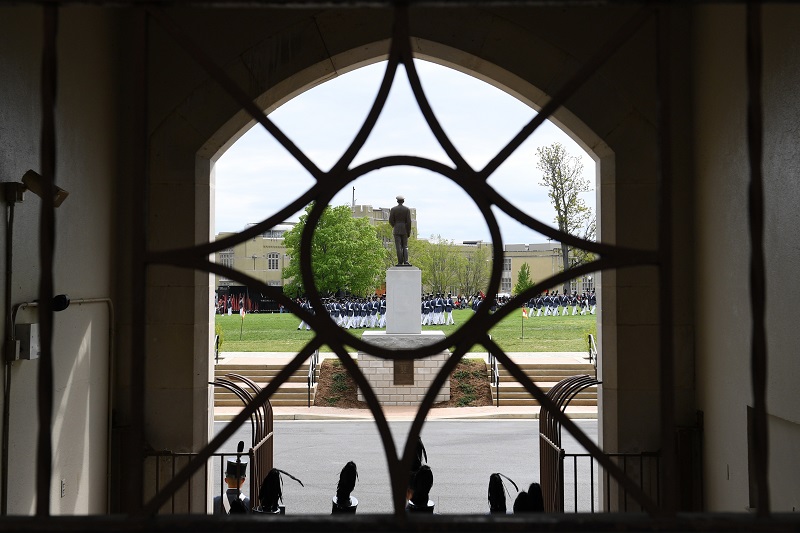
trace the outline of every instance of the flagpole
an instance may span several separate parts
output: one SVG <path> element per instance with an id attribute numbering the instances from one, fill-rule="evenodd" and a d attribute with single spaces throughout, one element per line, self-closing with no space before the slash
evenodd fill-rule
<path id="1" fill-rule="evenodd" d="M 240 341 L 242 340 L 243 330 L 243 324 L 245 313 L 244 301 L 241 306 L 240 309 L 241 322 L 240 329 Z"/>

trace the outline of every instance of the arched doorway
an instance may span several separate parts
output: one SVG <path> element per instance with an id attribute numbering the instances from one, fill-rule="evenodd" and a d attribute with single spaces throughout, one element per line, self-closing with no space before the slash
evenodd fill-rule
<path id="1" fill-rule="evenodd" d="M 177 190 L 189 188 L 196 199 L 188 228 L 168 228 L 178 242 L 189 245 L 210 240 L 208 209 L 213 197 L 205 194 L 213 184 L 213 162 L 218 153 L 240 133 L 250 119 L 222 96 L 213 82 L 205 82 L 179 106 L 179 111 L 167 113 L 152 137 L 152 182 L 168 184 L 176 168 L 183 168 L 184 176 L 191 160 L 191 179 L 178 178 Z M 647 113 L 613 104 L 619 93 L 595 87 L 591 92 L 591 105 L 581 101 L 574 106 L 585 112 L 579 116 L 560 109 L 552 115 L 596 155 L 599 161 L 598 204 L 602 217 L 599 223 L 599 239 L 612 246 L 619 241 L 647 243 L 654 237 L 616 224 L 621 212 L 626 220 L 636 216 L 654 200 L 654 190 L 632 202 L 625 193 L 643 184 L 626 181 L 648 164 L 636 160 L 643 146 L 653 148 L 651 135 L 640 135 L 649 128 Z M 534 37 L 530 30 L 510 25 L 504 15 L 474 11 L 461 22 L 506 29 L 494 63 L 486 60 L 489 50 L 436 30 L 421 22 L 418 36 L 411 40 L 416 53 L 482 76 L 536 106 L 545 106 L 549 96 L 535 87 L 549 87 L 548 79 L 556 78 L 570 61 L 555 45 Z M 654 398 L 658 396 L 651 383 L 642 390 L 640 379 L 634 385 L 631 375 L 619 380 L 625 359 L 645 351 L 654 352 L 655 342 L 635 331 L 618 328 L 619 319 L 630 302 L 655 289 L 655 276 L 640 269 L 603 276 L 601 297 L 610 302 L 609 313 L 601 316 L 600 341 L 605 363 L 603 381 L 609 384 L 602 401 L 604 417 L 601 439 L 604 445 L 625 446 L 626 436 L 635 425 L 637 433 L 632 442 L 657 441 L 658 429 L 646 409 L 629 421 L 621 415 L 630 405 L 626 395 Z M 274 34 L 238 55 L 228 71 L 256 92 L 252 95 L 260 109 L 269 109 L 332 74 L 384 56 L 387 52 L 386 41 L 358 31 L 348 32 L 348 24 L 358 24 L 357 19 L 337 18 L 336 35 L 343 39 L 335 53 L 329 51 L 322 62 L 299 54 L 282 66 L 281 76 L 266 68 L 271 78 L 260 79 L 257 67 L 264 62 L 253 50 L 275 50 L 276 43 L 293 43 L 295 50 L 304 50 L 300 35 L 309 28 L 301 23 Z M 194 310 L 195 352 L 204 344 L 203 323 L 210 323 L 208 310 L 199 306 Z M 537 68 L 519 63 L 513 50 L 534 46 L 542 53 L 536 56 Z M 199 291 L 208 288 L 208 275 L 196 274 L 182 283 Z M 636 318 L 634 314 L 625 317 L 625 327 L 639 323 L 651 327 L 651 317 Z M 199 402 L 192 403 L 193 421 L 203 420 Z M 383 23 L 390 13 L 379 10 L 368 15 Z M 618 170 L 620 152 L 630 164 L 621 175 Z M 193 446 L 203 444 L 203 431 L 193 431 Z M 167 222 L 158 208 L 153 215 L 157 227 Z M 432 16 L 447 17 L 443 11 L 432 9 L 425 13 L 426 21 Z M 615 21 L 624 24 L 631 12 L 622 10 Z M 205 372 L 202 360 L 190 366 L 201 375 Z M 611 124 L 621 124 L 625 135 L 618 136 Z M 249 73 L 239 71 L 242 62 L 255 70 Z M 617 287 L 630 285 L 633 289 L 619 295 Z M 258 92 L 258 82 L 266 83 L 267 92 Z M 175 436 L 165 431 L 160 436 L 168 441 Z M 637 340 L 636 348 L 619 340 Z M 583 54 L 588 55 L 592 47 L 587 42 Z M 606 132 L 605 138 L 592 132 L 597 130 Z M 196 381 L 195 394 L 203 393 Z M 420 21 L 412 13 L 412 24 Z M 160 434 L 154 423 L 155 439 Z M 653 406 L 655 402 L 638 403 Z M 388 25 L 381 30 L 388 34 Z"/>

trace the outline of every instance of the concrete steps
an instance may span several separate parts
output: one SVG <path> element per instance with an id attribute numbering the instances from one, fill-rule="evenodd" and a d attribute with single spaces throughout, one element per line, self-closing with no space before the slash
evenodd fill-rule
<path id="1" fill-rule="evenodd" d="M 593 364 L 571 363 L 557 363 L 553 364 L 531 363 L 519 363 L 518 365 L 533 382 L 546 393 L 561 380 L 578 375 L 594 375 L 595 371 Z M 499 406 L 523 406 L 536 407 L 541 404 L 504 368 L 500 365 L 499 372 L 499 389 L 491 384 L 493 400 L 496 404 L 499 393 Z M 589 387 L 576 395 L 570 403 L 571 406 L 597 406 L 597 387 Z"/>
<path id="2" fill-rule="evenodd" d="M 270 401 L 273 407 L 282 406 L 308 406 L 309 394 L 307 383 L 309 364 L 303 364 L 288 380 L 283 383 L 271 397 Z M 221 378 L 230 373 L 238 374 L 251 380 L 262 388 L 266 387 L 271 381 L 284 367 L 284 363 L 274 364 L 250 364 L 246 365 L 220 364 L 215 367 L 215 378 Z M 243 403 L 234 393 L 223 387 L 215 387 L 214 394 L 214 407 L 219 408 L 242 407 Z M 316 385 L 311 388 L 310 400 L 313 406 L 316 389 Z M 318 377 L 318 369 L 315 378 L 315 384 Z M 234 381 L 243 385 L 239 380 Z"/>

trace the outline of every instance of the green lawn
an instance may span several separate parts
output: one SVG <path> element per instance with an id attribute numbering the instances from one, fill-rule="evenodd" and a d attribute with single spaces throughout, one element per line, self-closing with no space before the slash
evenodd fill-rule
<path id="1" fill-rule="evenodd" d="M 519 310 L 507 317 L 490 332 L 494 341 L 506 352 L 587 351 L 587 334 L 596 334 L 596 316 L 535 317 L 523 319 Z M 221 351 L 260 351 L 297 352 L 304 347 L 313 335 L 313 331 L 297 330 L 300 320 L 290 313 L 278 314 L 247 314 L 243 323 L 239 315 L 216 315 L 216 323 L 221 328 L 223 343 Z M 457 326 L 425 326 L 423 330 L 441 330 L 449 334 L 466 322 L 474 313 L 469 310 L 460 310 L 453 313 Z M 476 346 L 470 351 L 485 352 L 485 348 Z M 360 335 L 363 330 L 349 330 L 355 335 Z M 524 319 L 524 341 L 521 335 Z"/>

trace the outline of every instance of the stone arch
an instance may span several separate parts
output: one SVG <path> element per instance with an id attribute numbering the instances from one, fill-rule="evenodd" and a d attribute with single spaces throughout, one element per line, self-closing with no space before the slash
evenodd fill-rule
<path id="1" fill-rule="evenodd" d="M 597 180 L 598 234 L 605 243 L 654 248 L 658 237 L 655 228 L 621 224 L 656 211 L 655 167 L 656 142 L 654 98 L 655 86 L 646 86 L 653 72 L 647 68 L 651 42 L 639 43 L 639 35 L 624 59 L 643 66 L 636 72 L 616 70 L 614 62 L 605 67 L 552 118 L 599 160 Z M 512 94 L 537 109 L 594 50 L 597 42 L 580 35 L 587 25 L 596 25 L 591 8 L 544 11 L 557 19 L 567 10 L 577 20 L 572 31 L 559 33 L 547 30 L 547 18 L 521 21 L 509 17 L 510 10 L 461 9 L 455 18 L 448 9 L 412 9 L 411 20 L 414 50 L 421 57 L 470 73 Z M 160 107 L 152 120 L 150 183 L 167 197 L 151 197 L 151 247 L 156 248 L 188 246 L 212 240 L 213 164 L 217 157 L 244 132 L 251 120 L 197 67 L 190 67 L 189 82 L 177 81 L 182 72 L 169 72 L 167 60 L 156 68 L 158 83 L 176 82 L 183 94 Z M 262 31 L 266 37 L 252 39 L 243 48 L 225 50 L 225 72 L 267 112 L 316 84 L 386 56 L 391 10 L 333 10 L 318 12 L 303 11 L 283 27 L 281 21 L 261 27 L 251 21 L 245 29 Z M 600 373 L 605 384 L 601 404 L 605 418 L 600 431 L 604 446 L 614 449 L 633 446 L 647 447 L 658 444 L 657 405 L 657 319 L 650 315 L 636 316 L 633 303 L 656 292 L 656 274 L 641 267 L 621 272 L 605 272 L 602 278 L 601 293 L 604 304 L 599 337 L 604 360 Z M 173 424 L 163 432 L 157 423 L 150 426 L 153 446 L 186 446 L 186 435 L 191 435 L 191 447 L 202 446 L 210 421 L 200 424 L 209 401 L 202 352 L 208 348 L 210 314 L 206 303 L 209 285 L 208 274 L 169 271 L 152 275 L 148 284 L 192 295 L 193 306 L 182 316 L 191 316 L 191 343 L 171 346 L 177 357 L 169 365 L 203 378 L 192 381 L 190 391 L 159 391 L 166 398 L 181 396 L 176 404 L 190 407 L 195 423 L 176 432 Z M 177 224 L 169 214 L 167 198 L 172 194 L 194 197 L 194 210 Z M 603 40 L 634 11 L 622 8 L 603 13 L 608 29 L 592 37 Z M 637 364 L 654 366 L 625 384 L 619 379 L 621 368 L 636 358 Z M 170 327 L 175 318 L 155 313 L 153 330 Z M 158 360 L 165 347 L 150 339 L 147 350 Z M 622 431 L 620 424 L 632 405 L 640 409 Z M 535 50 L 530 55 L 520 54 L 520 50 Z M 200 24 L 195 18 L 186 24 Z"/>

